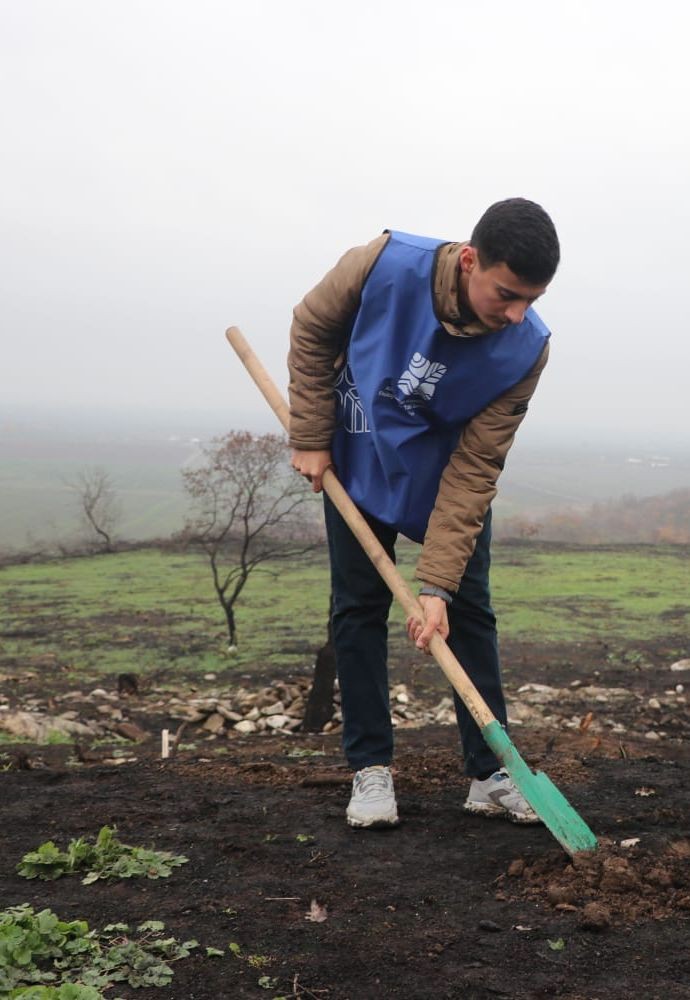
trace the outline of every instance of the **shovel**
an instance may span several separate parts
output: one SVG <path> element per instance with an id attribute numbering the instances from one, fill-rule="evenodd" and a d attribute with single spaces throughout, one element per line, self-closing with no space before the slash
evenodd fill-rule
<path id="1" fill-rule="evenodd" d="M 484 739 L 531 807 L 568 854 L 594 850 L 598 845 L 597 838 L 559 790 L 543 772 L 533 773 L 515 747 L 504 728 L 493 715 L 470 679 L 442 637 L 436 632 L 429 644 L 429 650 L 479 726 Z M 407 615 L 424 622 L 423 609 L 332 470 L 327 468 L 322 480 L 323 487 Z M 239 329 L 231 326 L 226 332 L 226 337 L 285 429 L 289 427 L 289 410 L 286 402 Z"/>

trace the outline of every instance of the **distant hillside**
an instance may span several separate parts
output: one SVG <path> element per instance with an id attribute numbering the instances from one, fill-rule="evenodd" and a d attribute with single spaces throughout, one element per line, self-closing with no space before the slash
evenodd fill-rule
<path id="1" fill-rule="evenodd" d="M 617 500 L 595 503 L 585 510 L 571 508 L 550 512 L 533 518 L 522 516 L 504 518 L 498 524 L 494 535 L 498 538 L 533 537 L 549 541 L 562 541 L 589 544 L 620 543 L 690 544 L 690 489 L 679 489 L 663 495 L 647 497 L 624 496 Z"/>
<path id="2" fill-rule="evenodd" d="M 56 413 L 4 414 L 0 400 L 0 551 L 26 551 L 44 547 L 43 543 L 69 543 L 77 538 L 80 528 L 74 493 L 69 486 L 86 466 L 102 466 L 116 487 L 123 514 L 118 537 L 138 541 L 165 537 L 181 528 L 187 508 L 180 472 L 198 457 L 200 445 L 215 435 L 246 426 L 258 431 L 275 430 L 272 415 L 266 414 L 266 426 L 254 426 L 229 409 L 227 415 L 124 414 L 114 415 L 87 413 L 72 416 Z M 632 511 L 643 499 L 685 490 L 690 482 L 690 447 L 669 443 L 620 442 L 616 445 L 575 439 L 540 445 L 526 438 L 512 448 L 494 507 L 496 529 L 505 536 L 507 527 L 514 537 L 539 525 L 540 537 L 570 538 L 561 522 L 590 521 L 593 511 L 606 511 L 611 497 L 631 496 L 624 506 Z M 616 500 L 611 527 L 622 541 L 638 541 L 638 522 L 644 519 L 642 512 L 631 519 L 635 537 L 623 537 L 628 521 L 620 517 Z M 552 523 L 561 525 L 560 534 L 542 534 Z M 671 520 L 671 528 L 687 531 L 687 522 Z M 604 524 L 602 535 L 610 531 Z"/>

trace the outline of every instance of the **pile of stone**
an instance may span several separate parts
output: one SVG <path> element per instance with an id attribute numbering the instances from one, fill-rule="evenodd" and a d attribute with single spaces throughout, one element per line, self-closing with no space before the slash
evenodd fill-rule
<path id="1" fill-rule="evenodd" d="M 103 736 L 104 728 L 94 721 L 86 722 L 79 721 L 79 712 L 69 711 L 57 715 L 53 715 L 37 711 L 27 711 L 23 710 L 13 711 L 7 710 L 0 715 L 0 729 L 12 736 L 19 742 L 41 743 L 66 742 L 70 739 L 89 739 Z"/>
<path id="2" fill-rule="evenodd" d="M 677 683 L 655 696 L 648 697 L 627 688 L 586 685 L 576 679 L 569 687 L 559 688 L 542 684 L 532 683 L 521 686 L 513 696 L 507 695 L 509 723 L 514 726 L 543 726 L 554 728 L 587 730 L 594 735 L 608 730 L 615 735 L 625 734 L 629 729 L 616 716 L 619 709 L 627 720 L 635 719 L 634 728 L 650 740 L 660 740 L 672 735 L 679 736 L 687 718 L 685 688 L 683 684 Z M 675 665 L 670 668 L 677 672 Z"/>
<path id="3" fill-rule="evenodd" d="M 311 681 L 305 678 L 291 683 L 278 682 L 253 692 L 241 687 L 231 693 L 211 692 L 204 696 L 190 699 L 172 698 L 168 703 L 171 718 L 198 725 L 215 735 L 247 735 L 265 733 L 293 733 L 300 729 L 304 715 Z M 419 726 L 430 723 L 450 724 L 455 721 L 452 699 L 444 698 L 433 708 L 412 707 L 407 685 L 399 684 L 391 689 L 391 705 L 393 726 Z M 334 710 L 331 718 L 323 727 L 322 732 L 338 732 L 343 727 L 339 692 L 336 687 L 334 694 Z"/>
<path id="4" fill-rule="evenodd" d="M 115 734 L 136 742 L 151 736 L 151 718 L 164 727 L 171 719 L 225 737 L 278 733 L 286 735 L 300 731 L 312 681 L 308 677 L 276 682 L 257 690 L 213 686 L 216 674 L 205 674 L 203 679 L 209 687 L 197 696 L 196 690 L 171 694 L 168 688 L 156 687 L 129 692 L 95 688 L 89 691 L 75 690 L 43 698 L 33 695 L 20 699 L 0 694 L 0 728 L 18 740 L 38 743 L 75 741 Z M 541 727 L 624 734 L 628 725 L 650 740 L 687 737 L 690 732 L 683 673 L 690 673 L 690 658 L 672 664 L 664 687 L 651 696 L 625 688 L 583 683 L 577 679 L 564 688 L 534 683 L 524 685 L 515 692 L 507 691 L 508 717 L 512 726 Z M 393 726 L 407 728 L 429 725 L 455 725 L 454 703 L 450 693 L 435 703 L 413 698 L 406 684 L 394 684 L 390 693 Z M 342 727 L 340 695 L 336 684 L 332 716 L 321 731 L 337 733 Z"/>

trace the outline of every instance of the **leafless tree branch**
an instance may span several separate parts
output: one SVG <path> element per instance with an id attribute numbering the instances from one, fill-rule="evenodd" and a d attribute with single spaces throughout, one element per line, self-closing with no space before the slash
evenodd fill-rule
<path id="1" fill-rule="evenodd" d="M 281 436 L 269 434 L 259 436 L 243 431 L 233 431 L 213 441 L 203 452 L 204 459 L 200 467 L 183 471 L 183 482 L 194 512 L 186 523 L 185 534 L 188 541 L 198 546 L 208 558 L 215 591 L 225 615 L 230 646 L 237 646 L 235 606 L 251 574 L 266 562 L 300 558 L 318 544 L 320 533 L 316 519 L 308 515 L 312 498 L 306 485 L 288 466 L 286 440 Z"/>

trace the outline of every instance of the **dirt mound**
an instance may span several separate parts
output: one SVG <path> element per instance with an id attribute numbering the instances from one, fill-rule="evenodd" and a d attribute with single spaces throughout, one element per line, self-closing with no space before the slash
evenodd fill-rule
<path id="1" fill-rule="evenodd" d="M 604 840 L 597 852 L 581 853 L 568 860 L 561 852 L 551 852 L 529 864 L 522 858 L 515 859 L 498 881 L 498 898 L 522 898 L 546 902 L 556 910 L 578 913 L 578 925 L 585 930 L 604 930 L 611 925 L 628 925 L 645 918 L 661 919 L 690 913 L 690 839 L 677 839 L 653 850 L 642 850 L 636 843 L 625 846 Z"/>

